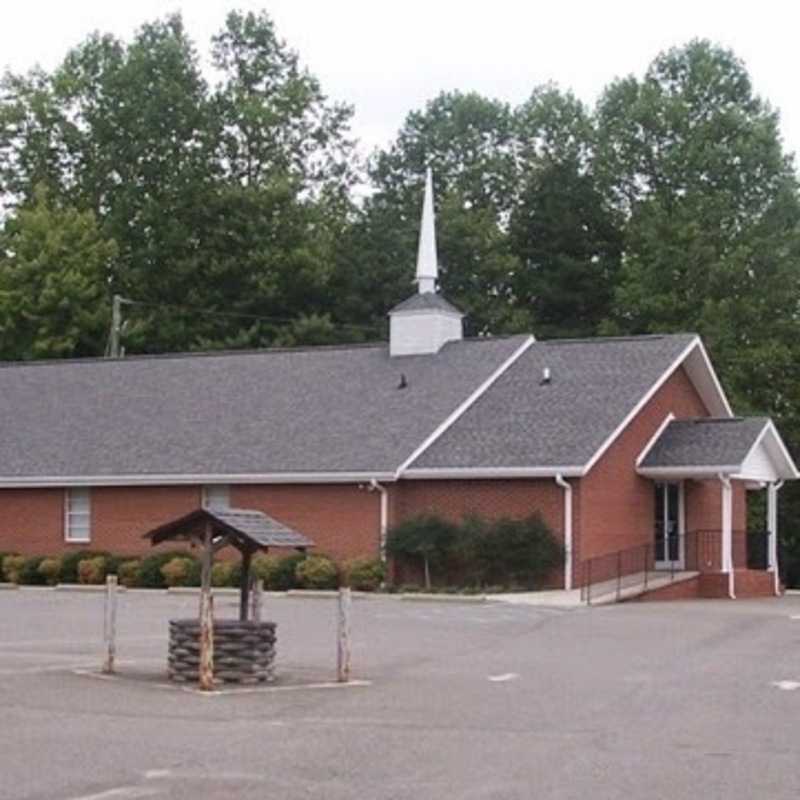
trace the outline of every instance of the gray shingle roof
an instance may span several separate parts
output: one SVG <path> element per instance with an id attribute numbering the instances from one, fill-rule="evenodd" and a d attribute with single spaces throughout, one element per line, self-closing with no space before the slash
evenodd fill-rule
<path id="1" fill-rule="evenodd" d="M 144 535 L 144 538 L 150 538 L 153 544 L 184 538 L 189 534 L 202 535 L 203 526 L 207 521 L 212 523 L 215 533 L 220 535 L 227 534 L 233 536 L 237 543 L 242 546 L 307 548 L 313 546 L 313 541 L 258 510 L 238 509 L 202 508 L 164 524 Z"/>
<path id="2" fill-rule="evenodd" d="M 386 345 L 219 354 L 35 363 L 0 367 L 0 479 L 168 475 L 229 475 L 308 472 L 393 472 L 432 432 L 526 340 L 524 336 L 450 342 L 437 354 L 391 359 Z M 406 375 L 407 388 L 399 389 L 401 374 Z"/>
<path id="3" fill-rule="evenodd" d="M 763 417 L 743 418 L 674 420 L 666 427 L 641 464 L 641 468 L 740 466 L 770 420 Z"/>
<path id="4" fill-rule="evenodd" d="M 440 310 L 452 313 L 463 314 L 459 309 L 438 293 L 428 292 L 413 295 L 395 306 L 389 313 L 394 313 L 400 311 Z"/>
<path id="5" fill-rule="evenodd" d="M 412 464 L 410 468 L 549 467 L 583 466 L 632 410 L 649 389 L 695 338 L 689 334 L 583 340 L 538 341 L 438 440 Z M 550 368 L 550 383 L 542 382 L 544 368 Z"/>

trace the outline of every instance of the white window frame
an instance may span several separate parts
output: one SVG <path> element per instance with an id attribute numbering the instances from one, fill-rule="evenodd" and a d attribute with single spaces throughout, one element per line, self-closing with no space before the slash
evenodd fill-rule
<path id="1" fill-rule="evenodd" d="M 231 507 L 230 502 L 230 485 L 224 484 L 211 484 L 202 486 L 202 507 L 210 509 L 213 508 L 222 508 L 227 509 Z"/>
<path id="2" fill-rule="evenodd" d="M 64 540 L 69 543 L 87 543 L 91 541 L 92 523 L 91 492 L 88 487 L 66 489 L 64 497 Z"/>

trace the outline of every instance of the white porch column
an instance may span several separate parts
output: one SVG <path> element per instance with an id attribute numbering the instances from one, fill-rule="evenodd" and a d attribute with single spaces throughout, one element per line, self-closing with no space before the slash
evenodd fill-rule
<path id="1" fill-rule="evenodd" d="M 780 595 L 780 583 L 778 557 L 777 530 L 778 526 L 777 501 L 777 493 L 783 482 L 770 482 L 767 487 L 767 520 L 768 542 L 768 570 L 772 571 L 774 576 L 774 591 L 776 595 Z"/>
<path id="2" fill-rule="evenodd" d="M 733 533 L 732 529 L 733 503 L 732 486 L 729 478 L 720 473 L 719 478 L 722 489 L 721 493 L 722 497 L 721 517 L 722 523 L 721 541 L 722 551 L 722 571 L 728 575 L 728 592 L 731 599 L 735 599 L 735 574 L 733 558 Z"/>

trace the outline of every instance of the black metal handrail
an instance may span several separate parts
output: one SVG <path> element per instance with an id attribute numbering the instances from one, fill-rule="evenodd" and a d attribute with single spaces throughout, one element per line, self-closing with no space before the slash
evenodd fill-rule
<path id="1" fill-rule="evenodd" d="M 669 577 L 671 583 L 679 571 L 709 572 L 722 570 L 722 559 L 721 532 L 717 530 L 696 530 L 684 533 L 669 535 L 663 539 L 593 557 L 582 561 L 581 580 L 581 600 L 591 605 L 593 598 L 610 595 L 619 601 L 626 590 L 637 588 L 645 591 L 654 577 Z"/>

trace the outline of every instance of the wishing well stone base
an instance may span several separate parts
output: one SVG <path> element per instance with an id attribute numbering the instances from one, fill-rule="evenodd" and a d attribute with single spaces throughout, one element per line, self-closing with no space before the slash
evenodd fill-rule
<path id="1" fill-rule="evenodd" d="M 238 621 L 240 620 L 214 620 L 213 630 L 214 644 L 214 680 L 225 683 L 254 684 L 274 681 L 274 662 L 277 625 L 273 622 Z M 179 682 L 197 682 L 199 678 L 200 642 L 200 625 L 197 619 L 169 620 L 168 679 Z"/>

